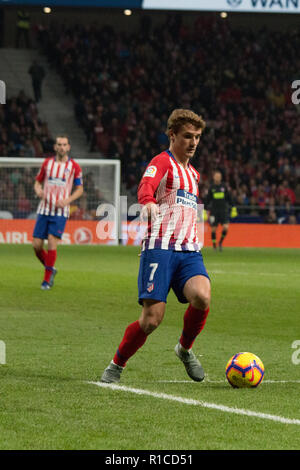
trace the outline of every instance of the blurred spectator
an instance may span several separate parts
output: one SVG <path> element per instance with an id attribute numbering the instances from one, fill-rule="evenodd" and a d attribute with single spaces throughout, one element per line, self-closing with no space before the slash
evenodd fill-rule
<path id="1" fill-rule="evenodd" d="M 16 41 L 15 43 L 16 49 L 25 45 L 25 47 L 29 48 L 31 47 L 30 32 L 30 16 L 29 12 L 21 8 L 17 11 L 16 35 Z"/>
<path id="2" fill-rule="evenodd" d="M 4 8 L 1 8 L 0 6 L 0 47 L 3 47 L 4 33 Z"/>
<path id="3" fill-rule="evenodd" d="M 290 201 L 290 200 L 287 199 L 285 203 L 282 207 L 279 208 L 278 213 L 278 221 L 279 223 L 288 224 L 295 224 L 297 223 L 295 211 Z"/>
<path id="4" fill-rule="evenodd" d="M 88 202 L 87 193 L 85 190 L 81 197 L 78 201 L 77 205 L 75 204 L 71 205 L 70 210 L 70 219 L 73 220 L 92 220 L 96 217 L 94 211 L 89 211 L 88 206 Z"/>
<path id="5" fill-rule="evenodd" d="M 276 213 L 274 209 L 270 209 L 264 221 L 265 223 L 272 224 L 276 224 L 278 223 Z"/>
<path id="6" fill-rule="evenodd" d="M 15 214 L 14 215 L 15 218 L 27 218 L 31 211 L 31 203 L 29 199 L 26 196 L 24 185 L 23 186 L 22 184 L 18 186 L 17 195 L 17 210 Z"/>
<path id="7" fill-rule="evenodd" d="M 28 72 L 31 76 L 33 89 L 36 103 L 37 103 L 41 100 L 42 96 L 42 85 L 45 75 L 45 71 L 43 67 L 35 60 L 34 60 L 28 71 Z"/>
<path id="8" fill-rule="evenodd" d="M 21 90 L 17 97 L 13 97 L 7 100 L 6 106 L 0 106 L 0 156 L 25 157 L 44 157 L 53 154 L 53 149 L 54 141 L 51 136 L 47 124 L 39 119 L 36 103 L 31 99 L 25 95 L 24 91 Z"/>

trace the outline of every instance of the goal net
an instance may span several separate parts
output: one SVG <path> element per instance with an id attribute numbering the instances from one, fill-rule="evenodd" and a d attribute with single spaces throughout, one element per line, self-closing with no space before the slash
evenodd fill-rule
<path id="1" fill-rule="evenodd" d="M 110 244 L 118 244 L 120 227 L 119 226 L 120 182 L 120 161 L 108 159 L 76 159 L 82 169 L 84 193 L 80 198 L 72 203 L 70 207 L 70 215 L 62 242 L 66 243 L 89 244 L 101 243 Z M 0 243 L 26 243 L 31 241 L 31 230 L 34 225 L 39 201 L 33 189 L 35 178 L 44 160 L 37 158 L 26 158 L 0 157 Z"/>

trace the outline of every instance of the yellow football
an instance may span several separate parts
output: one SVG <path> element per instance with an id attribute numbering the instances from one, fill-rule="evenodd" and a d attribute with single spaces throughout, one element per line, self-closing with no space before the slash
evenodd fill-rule
<path id="1" fill-rule="evenodd" d="M 226 377 L 230 385 L 234 388 L 249 388 L 256 387 L 262 382 L 264 375 L 264 365 L 260 358 L 254 354 L 249 352 L 242 352 L 234 355 L 230 358 L 226 366 Z"/>

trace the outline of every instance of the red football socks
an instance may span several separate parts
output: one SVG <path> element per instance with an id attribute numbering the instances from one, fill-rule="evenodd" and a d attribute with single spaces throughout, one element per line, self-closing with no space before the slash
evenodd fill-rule
<path id="1" fill-rule="evenodd" d="M 120 366 L 125 367 L 126 363 L 130 357 L 134 355 L 139 348 L 146 342 L 147 336 L 140 326 L 139 321 L 137 320 L 126 328 L 124 336 L 114 357 L 113 360 L 114 363 Z"/>
<path id="2" fill-rule="evenodd" d="M 192 346 L 195 340 L 198 335 L 202 330 L 204 328 L 209 311 L 209 307 L 205 310 L 199 310 L 195 308 L 191 304 L 185 312 L 184 319 L 184 325 L 181 337 L 180 338 L 180 343 L 184 349 L 189 350 Z"/>
<path id="3" fill-rule="evenodd" d="M 124 336 L 114 357 L 112 362 L 124 368 L 129 358 L 135 354 L 137 350 L 143 346 L 147 338 L 147 335 L 140 326 L 139 321 L 135 321 L 126 328 Z M 180 339 L 180 343 L 184 349 L 190 349 L 195 339 L 204 327 L 209 311 L 209 307 L 205 310 L 199 310 L 190 305 L 189 306 L 184 315 L 184 327 Z"/>
<path id="4" fill-rule="evenodd" d="M 57 250 L 48 250 L 48 253 L 46 259 L 45 266 L 45 270 L 44 281 L 48 282 L 49 284 L 51 276 L 53 270 L 52 269 L 54 266 L 56 260 L 57 254 Z"/>

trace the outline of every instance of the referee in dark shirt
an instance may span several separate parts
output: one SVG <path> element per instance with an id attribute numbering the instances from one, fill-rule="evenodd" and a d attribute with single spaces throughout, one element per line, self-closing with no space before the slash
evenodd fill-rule
<path id="1" fill-rule="evenodd" d="M 222 231 L 220 239 L 218 245 L 220 251 L 222 251 L 222 246 L 224 239 L 227 234 L 229 225 L 229 219 L 230 209 L 232 206 L 232 201 L 231 196 L 226 186 L 222 181 L 222 175 L 220 171 L 216 171 L 213 175 L 213 183 L 210 187 L 205 201 L 206 206 L 209 213 L 209 221 L 211 228 L 211 236 L 214 250 L 217 248 L 216 231 L 219 224 L 222 226 Z"/>

